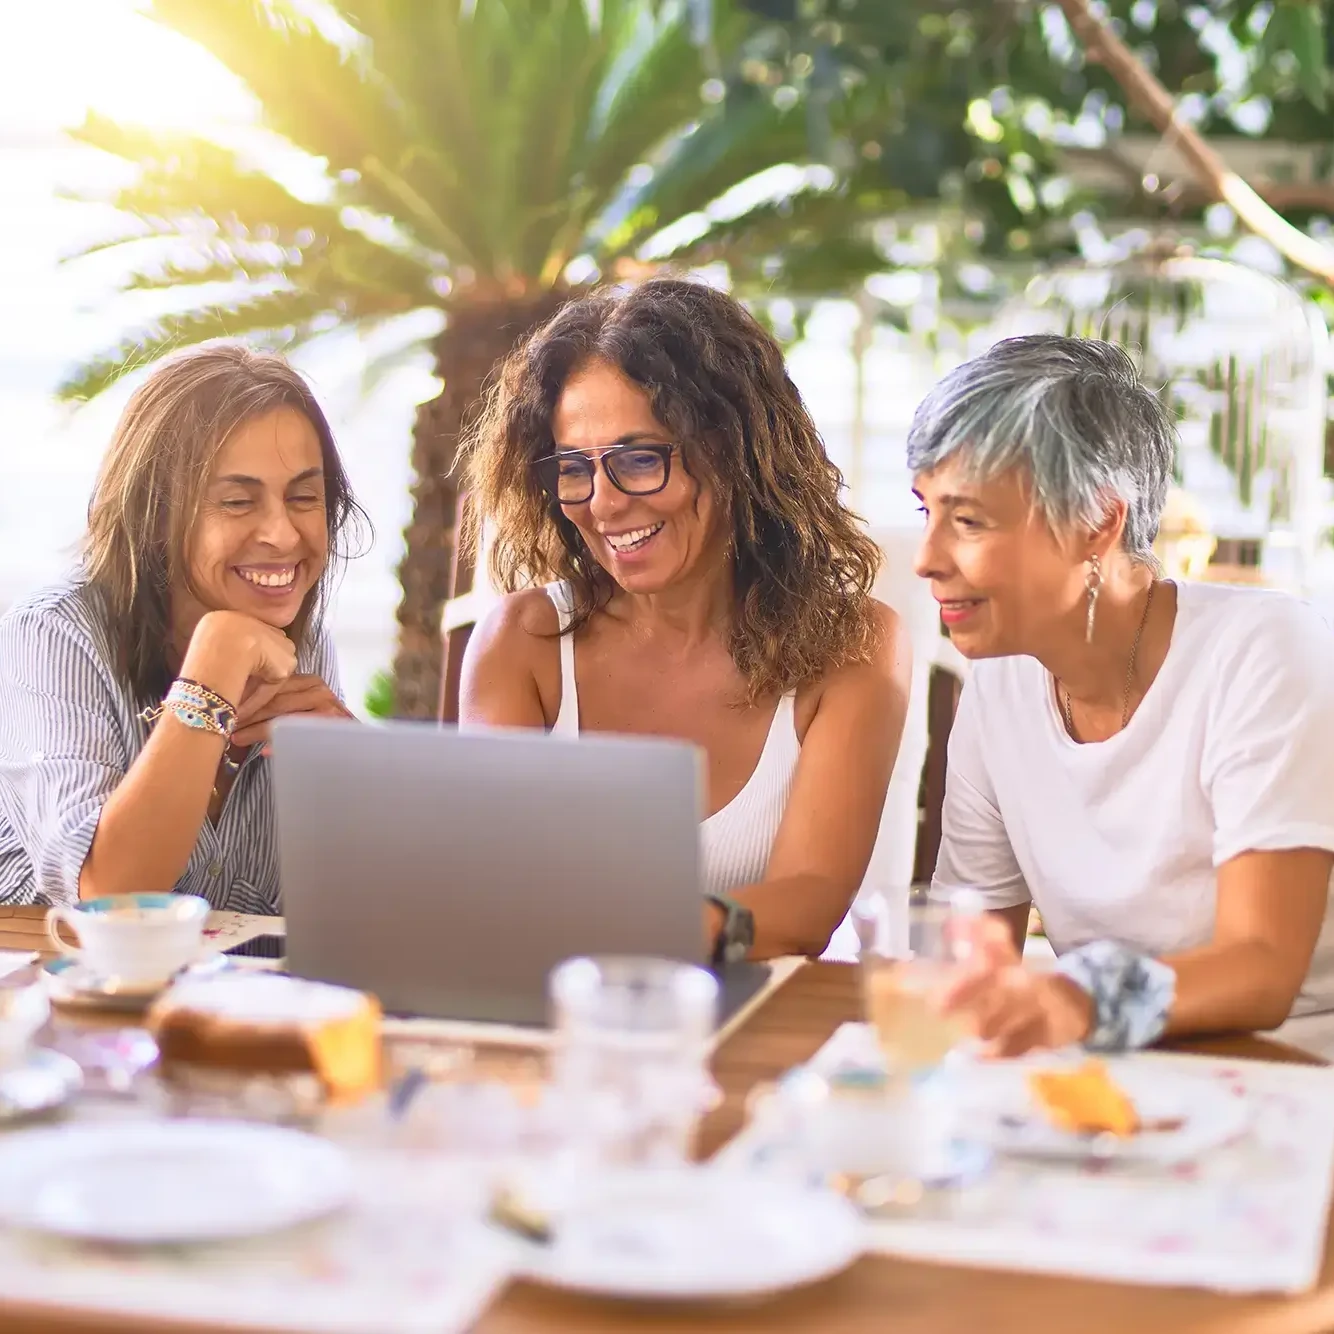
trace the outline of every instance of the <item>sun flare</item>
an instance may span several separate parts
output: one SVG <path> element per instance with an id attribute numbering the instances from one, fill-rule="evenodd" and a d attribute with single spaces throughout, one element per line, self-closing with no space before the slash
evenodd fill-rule
<path id="1" fill-rule="evenodd" d="M 145 13 L 146 5 L 135 0 L 43 0 L 5 16 L 5 40 L 0 40 L 0 126 L 11 131 L 75 125 L 91 110 L 120 121 L 159 129 L 204 130 L 217 124 L 249 121 L 254 116 L 250 96 L 220 63 L 194 44 L 154 23 Z"/>

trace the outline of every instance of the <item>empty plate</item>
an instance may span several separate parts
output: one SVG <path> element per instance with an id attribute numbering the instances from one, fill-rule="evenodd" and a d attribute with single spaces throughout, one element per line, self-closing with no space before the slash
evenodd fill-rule
<path id="1" fill-rule="evenodd" d="M 251 1236 L 291 1226 L 330 1213 L 345 1203 L 351 1192 L 351 1171 L 344 1153 L 329 1141 L 286 1129 L 242 1122 L 194 1120 L 68 1125 L 52 1129 L 21 1131 L 0 1139 L 0 1223 L 74 1238 L 128 1244 L 187 1243 Z"/>
<path id="2" fill-rule="evenodd" d="M 530 1280 L 591 1295 L 638 1299 L 695 1300 L 760 1296 L 815 1282 L 847 1268 L 863 1251 L 866 1227 L 857 1210 L 839 1195 L 784 1181 L 710 1168 L 688 1168 L 614 1172 L 583 1179 L 574 1199 L 552 1219 L 552 1241 L 524 1245 L 520 1272 Z"/>
<path id="3" fill-rule="evenodd" d="M 79 1065 L 67 1055 L 43 1048 L 37 1048 L 30 1051 L 15 1065 L 0 1072 L 0 1121 L 11 1121 L 39 1115 L 62 1106 L 81 1085 L 84 1080 Z"/>

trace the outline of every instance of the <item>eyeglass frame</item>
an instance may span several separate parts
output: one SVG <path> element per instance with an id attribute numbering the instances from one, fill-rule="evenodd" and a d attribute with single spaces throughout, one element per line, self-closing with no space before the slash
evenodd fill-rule
<path id="1" fill-rule="evenodd" d="M 539 484 L 553 502 L 559 506 L 583 505 L 591 501 L 595 492 L 597 471 L 600 463 L 602 472 L 616 489 L 627 496 L 640 497 L 658 494 L 666 488 L 670 479 L 672 455 L 680 448 L 674 444 L 631 441 L 602 450 L 596 456 L 577 450 L 558 451 L 530 461 L 530 467 L 537 476 Z M 663 478 L 659 484 L 648 490 L 631 491 L 620 483 L 606 463 L 607 458 L 633 451 L 658 454 L 663 464 Z M 542 465 L 578 458 L 588 466 L 589 492 L 582 500 L 562 500 L 558 494 L 559 478 L 555 487 L 550 486 L 542 476 Z"/>

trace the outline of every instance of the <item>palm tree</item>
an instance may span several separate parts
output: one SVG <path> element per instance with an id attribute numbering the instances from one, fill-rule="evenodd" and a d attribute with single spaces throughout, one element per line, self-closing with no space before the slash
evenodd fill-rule
<path id="1" fill-rule="evenodd" d="M 706 41 L 692 0 L 343 0 L 316 14 L 295 0 L 152 0 L 151 17 L 208 49 L 248 87 L 261 109 L 257 135 L 303 161 L 314 188 L 287 185 L 281 156 L 189 135 L 149 132 L 90 115 L 74 136 L 131 164 L 134 178 L 110 198 L 126 224 L 80 254 L 122 247 L 133 260 L 125 291 L 171 290 L 184 305 L 72 372 L 60 390 L 70 400 L 93 397 L 126 372 L 182 346 L 218 337 L 247 336 L 290 349 L 333 328 L 365 330 L 427 307 L 444 312 L 443 328 L 430 345 L 443 391 L 417 411 L 413 446 L 413 510 L 401 566 L 400 638 L 394 667 L 395 711 L 403 717 L 431 717 L 440 691 L 440 610 L 451 589 L 457 493 L 450 472 L 458 439 L 490 371 L 516 341 L 597 276 L 632 276 L 657 265 L 725 261 L 743 278 L 829 283 L 882 262 L 860 228 L 876 192 L 833 187 L 828 175 L 810 174 L 780 202 L 756 189 L 739 201 L 727 191 L 772 167 L 810 158 L 806 111 L 765 85 L 726 75 L 750 20 L 716 0 Z"/>

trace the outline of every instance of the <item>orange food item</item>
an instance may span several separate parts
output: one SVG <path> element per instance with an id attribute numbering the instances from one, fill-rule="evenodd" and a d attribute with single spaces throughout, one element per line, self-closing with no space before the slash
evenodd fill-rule
<path id="1" fill-rule="evenodd" d="M 374 997 L 348 989 L 269 972 L 195 980 L 173 986 L 149 1012 L 148 1025 L 159 1045 L 161 1073 L 167 1078 L 201 1069 L 244 1075 L 313 1075 L 330 1102 L 354 1102 L 377 1090 L 381 1081 L 380 1008 Z"/>
<path id="2" fill-rule="evenodd" d="M 1072 1071 L 1040 1071 L 1029 1076 L 1029 1087 L 1036 1102 L 1048 1119 L 1059 1129 L 1073 1133 L 1109 1133 L 1120 1138 L 1129 1138 L 1140 1130 L 1140 1120 L 1132 1101 L 1111 1077 L 1103 1061 L 1090 1059 Z"/>

